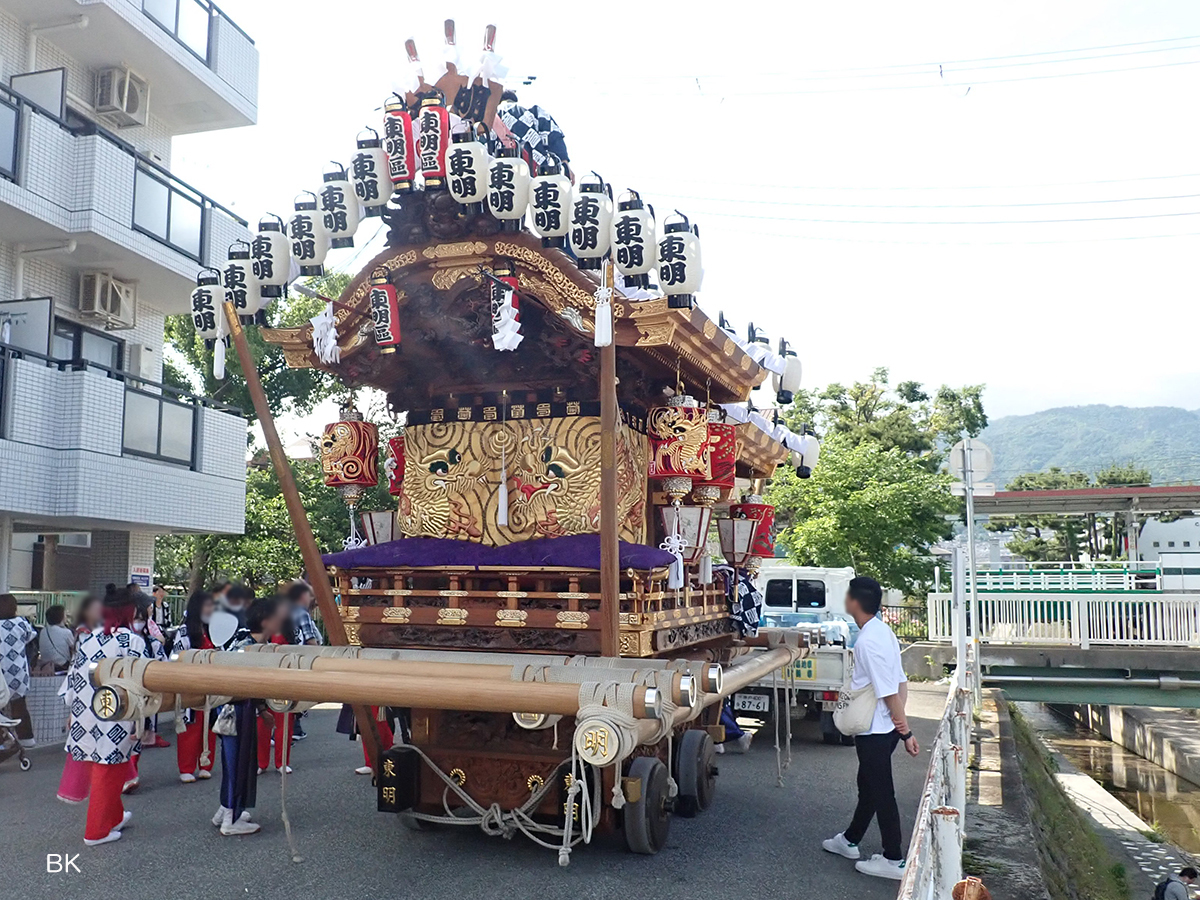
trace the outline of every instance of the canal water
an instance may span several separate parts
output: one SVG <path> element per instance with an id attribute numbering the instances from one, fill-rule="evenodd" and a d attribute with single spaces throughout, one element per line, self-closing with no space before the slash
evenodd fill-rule
<path id="1" fill-rule="evenodd" d="M 1021 713 L 1046 742 L 1080 770 L 1089 775 L 1144 821 L 1153 825 L 1173 844 L 1191 854 L 1200 854 L 1200 787 L 1189 782 L 1037 703 L 1021 702 L 1016 704 Z"/>

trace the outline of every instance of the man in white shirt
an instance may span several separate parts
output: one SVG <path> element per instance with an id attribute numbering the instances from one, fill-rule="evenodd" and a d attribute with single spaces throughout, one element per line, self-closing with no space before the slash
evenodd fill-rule
<path id="1" fill-rule="evenodd" d="M 897 745 L 903 743 L 910 756 L 917 757 L 920 748 L 906 720 L 907 679 L 902 668 L 899 644 L 891 629 L 877 616 L 882 602 L 882 589 L 875 579 L 862 576 L 851 579 L 845 603 L 846 610 L 861 629 L 854 647 L 854 671 L 850 687 L 852 691 L 871 685 L 877 699 L 873 721 L 869 732 L 855 736 L 858 765 L 857 781 L 858 801 L 850 826 L 843 832 L 823 842 L 823 849 L 857 861 L 856 870 L 865 874 L 898 880 L 903 879 L 905 856 L 901 843 L 901 822 L 893 784 L 891 757 Z M 877 819 L 884 852 L 862 861 L 859 845 L 873 819 Z"/>

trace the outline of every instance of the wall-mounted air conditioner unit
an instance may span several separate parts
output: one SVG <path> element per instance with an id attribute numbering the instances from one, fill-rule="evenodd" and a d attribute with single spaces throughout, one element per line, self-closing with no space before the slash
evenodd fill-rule
<path id="1" fill-rule="evenodd" d="M 101 321 L 107 331 L 131 328 L 136 324 L 136 284 L 117 280 L 110 273 L 96 272 L 84 272 L 80 277 L 78 308 L 82 317 Z"/>
<path id="2" fill-rule="evenodd" d="M 149 83 L 124 67 L 115 67 L 98 71 L 96 78 L 95 110 L 105 121 L 119 128 L 142 125 L 147 123 L 149 100 Z"/>

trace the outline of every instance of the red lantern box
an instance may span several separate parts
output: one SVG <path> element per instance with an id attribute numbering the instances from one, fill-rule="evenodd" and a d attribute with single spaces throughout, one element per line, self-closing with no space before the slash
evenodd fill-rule
<path id="1" fill-rule="evenodd" d="M 697 482 L 693 489 L 697 501 L 714 502 L 734 487 L 737 455 L 737 441 L 735 425 L 709 420 L 708 427 L 710 470 L 710 477 L 706 480 Z"/>
<path id="2" fill-rule="evenodd" d="M 388 479 L 389 493 L 394 496 L 398 496 L 403 493 L 403 487 L 405 464 L 405 457 L 404 436 L 399 436 L 388 439 L 388 458 L 385 464 L 385 468 Z"/>
<path id="3" fill-rule="evenodd" d="M 371 288 L 368 297 L 368 301 L 373 327 L 374 336 L 381 353 L 389 354 L 395 352 L 396 347 L 401 341 L 401 333 L 399 317 L 399 296 L 396 288 L 390 281 L 390 274 L 387 269 L 382 267 L 376 269 L 370 277 Z"/>
<path id="4" fill-rule="evenodd" d="M 711 477 L 707 411 L 699 406 L 688 406 L 681 403 L 650 409 L 647 418 L 647 429 L 651 450 L 649 476 L 661 480 L 672 477 L 685 477 L 695 481 L 705 481 Z"/>
<path id="5" fill-rule="evenodd" d="M 378 484 L 378 428 L 370 422 L 349 420 L 332 423 L 325 427 L 321 443 L 321 459 L 325 485 L 333 487 L 371 487 Z"/>
<path id="6" fill-rule="evenodd" d="M 388 159 L 389 173 L 395 192 L 408 192 L 412 190 L 418 167 L 418 163 L 414 123 L 406 108 L 402 99 L 398 98 L 385 104 L 384 136 L 383 147 Z"/>
<path id="7" fill-rule="evenodd" d="M 772 532 L 774 522 L 775 506 L 759 502 L 748 502 L 730 505 L 730 517 L 752 519 L 758 522 L 757 530 L 752 547 L 752 555 L 763 558 L 771 558 L 774 554 L 774 543 Z"/>
<path id="8" fill-rule="evenodd" d="M 417 138 L 417 147 L 426 190 L 442 189 L 446 188 L 447 158 L 451 139 L 449 115 L 441 96 L 423 98 L 419 112 L 419 132 Z"/>

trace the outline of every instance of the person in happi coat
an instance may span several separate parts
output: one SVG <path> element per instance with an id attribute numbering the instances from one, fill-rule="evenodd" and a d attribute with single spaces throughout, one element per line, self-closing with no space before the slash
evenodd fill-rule
<path id="1" fill-rule="evenodd" d="M 219 827 L 222 835 L 245 835 L 259 831 L 260 825 L 250 820 L 249 810 L 253 808 L 256 800 L 258 719 L 260 711 L 266 708 L 263 700 L 247 699 L 226 704 L 222 709 L 215 728 L 221 735 L 222 764 L 221 805 L 211 821 Z M 252 600 L 246 612 L 246 626 L 235 635 L 229 646 L 234 649 L 257 643 L 269 643 L 285 629 L 287 609 L 278 596 Z"/>
<path id="2" fill-rule="evenodd" d="M 83 765 L 88 771 L 89 801 L 85 831 L 85 845 L 93 846 L 118 840 L 132 813 L 123 809 L 122 792 L 129 778 L 131 760 L 140 748 L 136 723 L 128 721 L 101 721 L 91 709 L 94 690 L 89 677 L 89 664 L 103 659 L 146 655 L 147 647 L 143 638 L 131 629 L 136 610 L 134 597 L 127 588 L 111 593 L 104 602 L 102 625 L 79 641 L 73 662 L 66 679 L 66 697 L 71 717 L 66 747 L 72 761 Z"/>
<path id="3" fill-rule="evenodd" d="M 30 672 L 27 654 L 27 645 L 37 638 L 37 633 L 28 620 L 17 615 L 17 601 L 13 594 L 0 594 L 0 677 L 6 681 L 10 694 L 10 699 L 7 708 L 9 717 L 18 720 L 16 731 L 20 745 L 27 748 L 34 746 L 35 741 L 31 718 L 27 707 L 25 698 L 30 688 Z"/>
<path id="4" fill-rule="evenodd" d="M 211 778 L 219 736 L 211 733 L 211 719 L 206 722 L 204 710 L 187 709 L 182 711 L 177 727 L 177 760 L 180 782 L 192 783 L 199 779 Z M 199 590 L 191 595 L 185 609 L 182 626 L 177 631 L 173 650 L 177 653 L 190 649 L 203 650 L 216 649 L 209 636 L 208 626 L 216 607 L 211 593 Z M 183 731 L 178 731 L 180 723 L 185 726 Z"/>

